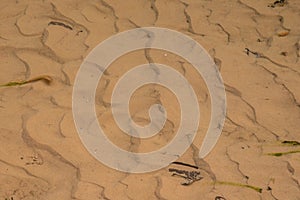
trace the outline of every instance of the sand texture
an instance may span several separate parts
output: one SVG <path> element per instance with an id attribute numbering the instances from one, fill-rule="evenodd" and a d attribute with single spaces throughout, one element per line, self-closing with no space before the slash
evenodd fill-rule
<path id="1" fill-rule="evenodd" d="M 294 0 L 273 4 L 272 0 L 85 0 L 0 0 L 0 182 L 0 200 L 94 200 L 98 199 L 123 200 L 197 200 L 201 199 L 210 200 L 300 200 L 300 19 L 300 0 Z M 148 110 L 152 104 L 161 103 L 168 112 L 168 118 L 162 130 L 152 138 L 144 139 L 129 137 L 119 129 L 112 115 L 110 100 L 114 86 L 122 75 L 137 65 L 154 62 L 171 66 L 185 77 L 193 87 L 199 103 L 201 118 L 197 135 L 192 146 L 176 161 L 198 166 L 202 178 L 187 186 L 180 184 L 186 180 L 179 176 L 172 176 L 170 168 L 191 171 L 196 169 L 173 164 L 160 170 L 143 174 L 133 174 L 120 172 L 106 166 L 94 158 L 85 148 L 78 135 L 73 118 L 72 109 L 72 92 L 77 72 L 83 60 L 96 45 L 117 33 L 131 29 L 149 26 L 162 27 L 176 30 L 191 37 L 204 47 L 217 64 L 225 84 L 227 100 L 227 114 L 222 134 L 217 144 L 210 154 L 203 159 L 199 159 L 198 152 L 209 124 L 211 100 L 208 90 L 202 78 L 186 60 L 169 52 L 151 49 L 135 51 L 120 57 L 108 68 L 99 82 L 95 99 L 98 121 L 109 139 L 116 145 L 127 151 L 138 152 L 148 152 L 161 148 L 172 140 L 180 123 L 180 106 L 174 94 L 166 88 L 158 85 L 146 85 L 135 92 L 131 99 L 129 109 L 133 119 L 139 125 L 149 124 Z"/>

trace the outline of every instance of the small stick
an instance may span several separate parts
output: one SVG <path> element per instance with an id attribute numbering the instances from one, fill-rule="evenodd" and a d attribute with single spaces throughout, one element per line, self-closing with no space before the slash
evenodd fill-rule
<path id="1" fill-rule="evenodd" d="M 176 162 L 172 162 L 171 164 L 175 164 L 180 165 L 191 167 L 195 169 L 199 169 L 199 167 L 189 164 L 181 162 L 180 162 L 174 161 Z"/>

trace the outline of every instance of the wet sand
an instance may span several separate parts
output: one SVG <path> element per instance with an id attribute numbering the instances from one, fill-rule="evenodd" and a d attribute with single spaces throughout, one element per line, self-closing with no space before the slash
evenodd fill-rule
<path id="1" fill-rule="evenodd" d="M 124 1 L 80 0 L 44 1 L 22 0 L 2 0 L 0 4 L 0 85 L 14 81 L 20 83 L 0 87 L 0 200 L 63 199 L 89 200 L 96 199 L 196 199 L 224 199 L 228 200 L 245 199 L 283 199 L 296 200 L 300 199 L 300 143 L 300 109 L 300 2 L 291 0 L 286 4 L 269 6 L 274 2 L 267 0 L 260 1 L 242 0 L 219 1 L 213 0 L 156 0 L 142 1 L 132 0 Z M 149 139 L 140 139 L 129 137 L 119 129 L 113 119 L 110 104 L 111 95 L 115 84 L 122 75 L 135 66 L 153 61 L 171 66 L 182 74 L 190 83 L 196 93 L 201 111 L 201 119 L 198 132 L 193 144 L 178 161 L 198 166 L 202 179 L 188 186 L 180 185 L 185 180 L 181 177 L 174 176 L 168 171 L 169 167 L 187 170 L 193 170 L 188 167 L 171 165 L 158 171 L 144 174 L 130 174 L 120 172 L 105 166 L 90 155 L 81 142 L 76 130 L 72 113 L 72 92 L 76 74 L 83 60 L 94 47 L 102 41 L 119 32 L 145 26 L 163 27 L 179 31 L 189 36 L 198 42 L 207 50 L 218 66 L 226 87 L 227 103 L 227 115 L 222 134 L 215 148 L 205 159 L 199 159 L 197 155 L 210 121 L 210 109 L 211 101 L 204 81 L 191 65 L 177 55 L 158 50 L 144 50 L 132 52 L 117 59 L 109 68 L 105 76 L 99 82 L 95 99 L 98 121 L 110 140 L 119 147 L 132 152 L 147 152 L 161 148 L 173 139 L 180 122 L 180 113 L 179 104 L 172 92 L 165 88 L 157 85 L 147 85 L 137 90 L 132 97 L 130 104 L 130 111 L 136 123 L 142 125 L 149 123 L 148 110 L 151 105 L 158 103 L 164 105 L 168 113 L 168 120 L 159 134 Z M 49 80 L 24 83 L 37 77 L 47 76 Z"/>

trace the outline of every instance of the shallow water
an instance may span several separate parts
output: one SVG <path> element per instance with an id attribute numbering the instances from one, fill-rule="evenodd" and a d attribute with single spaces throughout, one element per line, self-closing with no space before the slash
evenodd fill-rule
<path id="1" fill-rule="evenodd" d="M 0 4 L 0 57 L 1 63 L 0 86 L 0 199 L 140 199 L 218 199 L 223 198 L 228 200 L 241 199 L 300 199 L 300 161 L 299 145 L 300 115 L 300 33 L 300 1 L 291 1 L 282 5 L 269 6 L 272 1 L 265 0 L 261 1 L 239 0 L 222 1 L 210 0 L 201 1 L 191 0 L 175 1 L 171 0 L 147 1 L 130 0 L 126 1 L 67 0 L 61 1 L 2 0 Z M 98 84 L 94 101 L 98 122 L 109 140 L 122 149 L 130 152 L 143 153 L 157 150 L 172 142 L 179 127 L 181 118 L 180 103 L 168 88 L 155 84 L 147 84 L 134 92 L 129 103 L 129 110 L 134 122 L 142 127 L 150 123 L 148 111 L 152 104 L 163 104 L 167 114 L 167 119 L 162 130 L 155 136 L 145 139 L 130 137 L 120 129 L 114 119 L 111 107 L 111 98 L 115 84 L 128 71 L 138 65 L 154 62 L 169 65 L 189 81 L 196 95 L 200 110 L 200 121 L 196 136 L 191 146 L 176 161 L 196 166 L 198 169 L 187 166 L 171 164 L 159 170 L 143 174 L 125 173 L 108 167 L 94 158 L 87 150 L 81 141 L 76 128 L 72 111 L 72 94 L 77 72 L 84 59 L 98 44 L 117 33 L 135 28 L 151 26 L 172 29 L 189 36 L 203 46 L 216 63 L 224 82 L 227 102 L 226 118 L 222 133 L 215 147 L 203 160 L 198 157 L 199 150 L 208 128 L 211 115 L 211 103 L 210 94 L 204 80 L 194 67 L 184 58 L 166 51 L 154 49 L 139 50 L 123 55 L 114 61 L 104 73 Z M 178 175 L 184 175 L 184 171 L 199 171 L 202 178 L 187 186 L 180 184 L 188 180 Z M 177 175 L 172 176 L 170 169 L 176 168 Z M 105 149 L 96 149 L 102 153 Z M 108 155 L 112 159 L 119 159 Z"/>

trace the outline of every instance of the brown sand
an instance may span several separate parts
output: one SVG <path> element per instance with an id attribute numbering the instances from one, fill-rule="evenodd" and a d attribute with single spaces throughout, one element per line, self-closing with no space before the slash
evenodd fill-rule
<path id="1" fill-rule="evenodd" d="M 282 144 L 283 141 L 300 141 L 300 13 L 300 1 L 289 0 L 287 5 L 271 7 L 267 6 L 273 1 L 233 0 L 146 0 L 107 1 L 97 0 L 0 0 L 0 85 L 13 81 L 23 81 L 46 75 L 52 78 L 50 85 L 40 81 L 8 87 L 0 87 L 0 200 L 65 199 L 89 200 L 100 199 L 215 199 L 218 195 L 228 200 L 245 199 L 279 199 L 300 200 L 300 145 Z M 201 110 L 201 119 L 199 131 L 193 145 L 178 161 L 199 165 L 203 179 L 188 186 L 181 186 L 182 178 L 173 176 L 168 172 L 168 168 L 145 174 L 125 174 L 109 168 L 96 160 L 85 149 L 78 136 L 72 116 L 72 92 L 75 76 L 85 56 L 100 42 L 118 32 L 142 26 L 153 26 L 170 28 L 188 35 L 203 45 L 217 63 L 225 83 L 228 104 L 226 122 L 218 144 L 204 160 L 197 159 L 198 148 L 207 129 L 210 117 L 210 101 L 207 88 L 200 76 L 196 74 L 194 69 L 180 57 L 159 50 L 139 51 L 122 56 L 111 65 L 106 76 L 99 83 L 96 100 L 99 122 L 111 140 L 121 148 L 137 152 L 145 152 L 157 149 L 168 143 L 173 137 L 178 127 L 180 117 L 179 106 L 172 93 L 165 88 L 154 85 L 148 85 L 136 91 L 131 100 L 130 110 L 137 123 L 142 125 L 149 123 L 148 110 L 153 103 L 162 102 L 168 113 L 168 120 L 163 130 L 156 136 L 147 140 L 133 139 L 122 133 L 113 120 L 109 104 L 112 90 L 119 77 L 134 66 L 148 62 L 150 57 L 154 62 L 166 64 L 173 67 L 183 74 L 193 86 L 196 92 Z M 287 152 L 295 152 L 275 156 L 268 153 Z M 250 50 L 247 56 L 245 48 Z"/>

